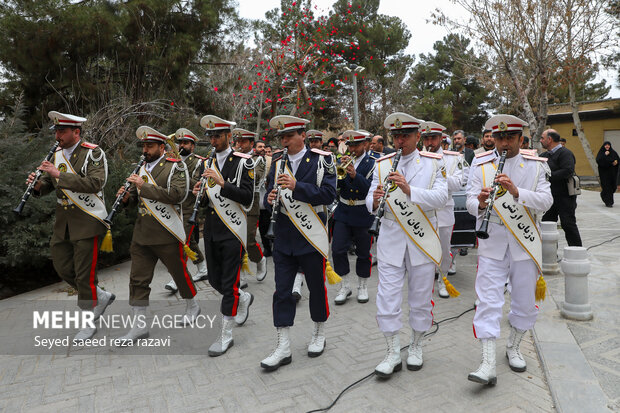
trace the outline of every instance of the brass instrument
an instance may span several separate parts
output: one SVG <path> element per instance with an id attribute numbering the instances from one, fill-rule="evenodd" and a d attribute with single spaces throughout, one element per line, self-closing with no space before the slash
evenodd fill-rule
<path id="1" fill-rule="evenodd" d="M 389 189 L 392 183 L 392 181 L 388 178 L 389 173 L 382 184 L 384 190 L 384 194 L 378 206 L 376 215 L 373 223 L 367 232 L 375 237 L 379 235 L 380 224 L 385 211 L 385 206 L 389 192 Z M 399 162 L 402 155 L 402 149 L 398 149 L 393 161 L 392 166 L 390 173 L 395 172 Z"/>
<path id="2" fill-rule="evenodd" d="M 20 201 L 19 205 L 12 211 L 16 214 L 20 215 L 35 186 L 39 179 L 42 174 L 42 171 L 37 169 L 33 180 L 28 186 Z M 51 160 L 59 145 L 59 141 L 56 141 L 43 161 L 51 161 Z"/>
<path id="3" fill-rule="evenodd" d="M 282 186 L 278 185 L 276 197 L 273 202 L 272 209 L 272 213 L 268 229 L 265 235 L 265 237 L 271 240 L 275 239 L 275 224 L 281 207 L 280 200 L 281 190 Z M 288 161 L 288 149 L 289 148 L 285 147 L 281 158 L 280 169 L 279 171 L 275 171 L 274 178 L 274 185 L 277 185 L 276 181 L 279 175 L 283 174 L 285 170 L 286 164 Z"/>
<path id="4" fill-rule="evenodd" d="M 495 181 L 497 175 L 502 173 L 505 161 L 507 155 L 507 151 L 503 151 L 500 157 L 495 175 L 493 179 L 492 189 L 486 201 L 487 205 L 484 214 L 482 222 L 479 229 L 476 232 L 477 237 L 483 239 L 489 239 L 488 228 L 489 220 L 490 216 L 493 206 L 496 194 L 501 185 Z"/>
<path id="5" fill-rule="evenodd" d="M 169 156 L 172 155 L 177 159 L 182 159 L 175 142 L 175 138 L 176 136 L 175 134 L 172 134 L 168 135 L 168 140 L 167 138 L 166 143 L 170 146 L 171 150 L 168 154 Z"/>
<path id="6" fill-rule="evenodd" d="M 349 158 L 349 160 L 344 164 L 338 165 L 336 169 L 337 179 L 340 180 L 344 179 L 346 177 L 347 173 L 346 169 L 350 164 L 355 162 L 356 158 L 355 154 Z"/>

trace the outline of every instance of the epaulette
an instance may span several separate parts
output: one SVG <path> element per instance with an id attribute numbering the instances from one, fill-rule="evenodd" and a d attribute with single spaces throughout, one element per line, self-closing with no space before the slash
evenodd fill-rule
<path id="1" fill-rule="evenodd" d="M 389 158 L 390 158 L 396 155 L 396 152 L 393 152 L 393 153 L 386 155 L 376 160 L 377 163 Z"/>
<path id="2" fill-rule="evenodd" d="M 167 156 L 166 161 L 175 162 L 180 162 L 181 160 L 176 158 L 168 157 Z"/>
<path id="3" fill-rule="evenodd" d="M 460 156 L 461 154 L 460 152 L 444 150 L 443 153 L 445 155 Z"/>
<path id="4" fill-rule="evenodd" d="M 522 155 L 537 156 L 538 154 L 537 150 L 535 149 L 520 149 L 520 154 Z"/>
<path id="5" fill-rule="evenodd" d="M 420 156 L 422 156 L 437 159 L 442 159 L 443 155 L 438 153 L 425 151 L 420 151 Z"/>
<path id="6" fill-rule="evenodd" d="M 91 143 L 86 142 L 82 142 L 81 145 L 83 147 L 90 149 L 94 149 L 98 147 L 98 145 Z"/>
<path id="7" fill-rule="evenodd" d="M 539 161 L 543 162 L 547 162 L 548 160 L 547 158 L 543 157 L 534 156 L 522 154 L 522 157 L 526 159 Z"/>
<path id="8" fill-rule="evenodd" d="M 236 152 L 233 152 L 233 155 L 247 159 L 251 159 L 252 157 L 253 156 L 244 153 L 238 152 L 234 151 Z"/>
<path id="9" fill-rule="evenodd" d="M 312 148 L 311 151 L 312 152 L 316 153 L 320 155 L 325 156 L 332 155 L 332 152 L 320 150 L 321 149 Z"/>
<path id="10" fill-rule="evenodd" d="M 493 150 L 488 150 L 490 151 L 482 152 L 480 153 L 475 155 L 475 158 L 479 158 L 489 155 L 493 153 Z"/>
<path id="11" fill-rule="evenodd" d="M 194 154 L 195 157 L 200 160 L 205 160 L 208 158 L 204 157 L 200 156 L 201 155 Z"/>

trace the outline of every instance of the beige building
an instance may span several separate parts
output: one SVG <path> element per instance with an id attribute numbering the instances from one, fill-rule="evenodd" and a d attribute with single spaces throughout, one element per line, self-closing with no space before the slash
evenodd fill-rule
<path id="1" fill-rule="evenodd" d="M 579 103 L 579 113 L 585 135 L 588 140 L 595 158 L 604 141 L 610 141 L 615 151 L 620 151 L 620 99 L 608 99 Z M 576 158 L 576 174 L 582 176 L 595 176 L 587 160 L 582 146 L 577 135 L 569 104 L 549 104 L 547 126 L 554 129 L 567 141 L 566 147 L 574 153 Z"/>

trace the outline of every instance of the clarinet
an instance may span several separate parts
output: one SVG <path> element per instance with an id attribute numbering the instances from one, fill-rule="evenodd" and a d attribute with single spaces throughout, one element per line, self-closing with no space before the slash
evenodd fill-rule
<path id="1" fill-rule="evenodd" d="M 495 196 L 498 190 L 501 185 L 495 181 L 497 175 L 502 173 L 507 153 L 507 151 L 503 151 L 501 155 L 495 175 L 493 179 L 492 189 L 489 195 L 489 197 L 486 201 L 487 205 L 485 210 L 483 219 L 479 229 L 475 232 L 477 237 L 483 239 L 489 239 L 488 228 L 489 220 L 491 212 L 493 207 Z"/>
<path id="2" fill-rule="evenodd" d="M 28 186 L 24 194 L 23 195 L 19 204 L 13 211 L 16 215 L 21 215 L 23 209 L 27 201 L 31 195 L 35 185 L 40 178 L 42 174 L 41 170 L 37 169 L 33 180 Z M 59 142 L 55 142 L 54 144 L 45 158 L 44 161 L 50 162 L 59 145 Z"/>
<path id="3" fill-rule="evenodd" d="M 189 224 L 193 226 L 197 224 L 197 217 L 202 198 L 205 188 L 207 182 L 207 178 L 201 176 L 200 183 L 199 191 L 196 197 L 195 203 L 194 205 L 192 214 L 188 221 Z M 213 148 L 211 155 L 208 160 L 208 164 L 207 168 L 211 168 L 212 164 L 214 160 L 216 151 Z"/>
<path id="4" fill-rule="evenodd" d="M 123 191 L 116 199 L 112 207 L 112 209 L 108 215 L 104 220 L 105 224 L 111 225 L 114 217 L 118 210 L 122 202 L 123 198 L 128 191 L 131 183 L 126 181 L 123 187 Z M 142 155 L 136 167 L 130 175 L 137 174 L 145 162 L 145 157 Z"/>
<path id="5" fill-rule="evenodd" d="M 280 202 L 281 186 L 278 186 L 275 200 L 273 201 L 272 212 L 270 221 L 267 233 L 266 232 L 265 237 L 271 240 L 275 239 L 275 223 L 281 207 Z M 285 147 L 281 158 L 280 169 L 274 177 L 276 181 L 278 176 L 284 173 L 285 167 L 288 160 L 288 148 Z"/>
<path id="6" fill-rule="evenodd" d="M 378 236 L 382 218 L 385 212 L 385 206 L 389 192 L 389 188 L 393 182 L 386 176 L 382 186 L 383 186 L 384 190 L 384 194 L 379 204 L 374 221 L 370 228 L 369 227 L 368 233 L 376 237 Z M 393 161 L 392 166 L 390 173 L 395 172 L 401 157 L 402 153 L 402 149 L 399 149 L 396 154 Z"/>

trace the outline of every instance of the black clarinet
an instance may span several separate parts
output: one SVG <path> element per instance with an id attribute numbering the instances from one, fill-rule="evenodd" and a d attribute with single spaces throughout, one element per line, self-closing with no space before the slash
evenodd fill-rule
<path id="1" fill-rule="evenodd" d="M 201 203 L 206 184 L 208 179 L 201 176 L 200 183 L 199 191 L 196 197 L 195 203 L 194 205 L 192 214 L 188 221 L 189 224 L 193 226 L 196 225 L 199 208 Z M 208 160 L 207 168 L 211 168 L 213 162 L 215 157 L 216 152 L 213 148 L 211 155 Z"/>
<path id="2" fill-rule="evenodd" d="M 507 155 L 507 151 L 503 151 L 500 157 L 495 175 L 493 179 L 492 189 L 487 200 L 487 204 L 482 222 L 479 228 L 476 232 L 476 237 L 483 239 L 489 239 L 488 228 L 489 220 L 491 212 L 492 211 L 496 193 L 501 185 L 495 181 L 497 175 L 502 173 L 505 161 Z"/>
<path id="3" fill-rule="evenodd" d="M 104 220 L 105 224 L 111 225 L 114 217 L 118 210 L 122 202 L 123 198 L 128 191 L 131 184 L 130 182 L 126 182 L 123 187 L 123 191 L 116 199 L 109 214 Z M 144 155 L 142 155 L 135 169 L 130 175 L 137 174 L 146 161 Z"/>
<path id="4" fill-rule="evenodd" d="M 273 201 L 271 218 L 267 232 L 265 235 L 267 238 L 271 240 L 275 239 L 275 223 L 280 210 L 281 205 L 280 204 L 281 186 L 278 186 L 275 200 Z M 281 156 L 280 168 L 277 172 L 274 177 L 274 185 L 277 180 L 278 176 L 284 173 L 287 161 L 288 161 L 288 149 L 284 147 L 282 158 Z"/>
<path id="5" fill-rule="evenodd" d="M 16 215 L 21 215 L 23 209 L 27 201 L 31 195 L 35 185 L 40 178 L 43 172 L 41 170 L 37 169 L 33 180 L 28 186 L 24 194 L 23 195 L 19 204 L 13 211 Z M 59 145 L 59 142 L 55 142 L 54 144 L 45 158 L 44 161 L 50 162 Z"/>
<path id="6" fill-rule="evenodd" d="M 386 176 L 383 184 L 384 194 L 379 204 L 373 223 L 369 229 L 368 233 L 376 237 L 379 233 L 382 218 L 385 212 L 385 206 L 389 192 L 389 188 L 393 182 Z M 393 161 L 392 166 L 390 173 L 395 172 L 401 157 L 402 153 L 402 149 L 398 149 Z"/>

